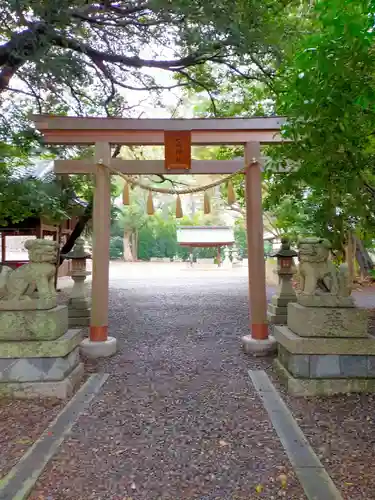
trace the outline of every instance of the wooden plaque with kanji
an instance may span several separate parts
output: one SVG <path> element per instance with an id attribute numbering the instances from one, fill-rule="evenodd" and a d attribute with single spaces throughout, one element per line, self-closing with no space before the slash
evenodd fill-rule
<path id="1" fill-rule="evenodd" d="M 166 170 L 181 169 L 189 170 L 191 167 L 191 131 L 165 131 L 164 134 L 165 156 L 165 166 Z"/>

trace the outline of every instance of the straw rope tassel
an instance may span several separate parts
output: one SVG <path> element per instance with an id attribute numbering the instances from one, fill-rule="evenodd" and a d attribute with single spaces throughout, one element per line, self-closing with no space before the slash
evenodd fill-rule
<path id="1" fill-rule="evenodd" d="M 123 190 L 123 195 L 122 202 L 124 206 L 126 206 L 130 205 L 130 193 L 129 186 L 128 182 L 125 182 Z"/>
<path id="2" fill-rule="evenodd" d="M 152 193 L 153 192 L 149 191 L 147 202 L 147 213 L 148 215 L 152 215 L 155 213 L 153 201 Z"/>
<path id="3" fill-rule="evenodd" d="M 234 189 L 233 184 L 231 180 L 229 180 L 227 186 L 227 200 L 229 205 L 233 205 L 236 201 L 236 195 Z"/>
<path id="4" fill-rule="evenodd" d="M 179 195 L 177 195 L 176 204 L 176 218 L 181 218 L 183 217 L 183 213 L 182 208 L 181 199 Z"/>
<path id="5" fill-rule="evenodd" d="M 209 196 L 207 191 L 205 191 L 204 194 L 204 214 L 210 214 L 211 211 L 210 200 Z"/>

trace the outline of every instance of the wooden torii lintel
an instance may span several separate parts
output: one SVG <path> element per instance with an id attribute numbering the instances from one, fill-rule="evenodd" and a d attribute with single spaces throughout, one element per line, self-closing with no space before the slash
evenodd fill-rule
<path id="1" fill-rule="evenodd" d="M 222 144 L 226 145 L 237 144 L 244 144 L 250 142 L 257 142 L 265 144 L 283 142 L 280 132 L 280 128 L 285 121 L 283 117 L 273 117 L 229 119 L 134 119 L 112 118 L 88 118 L 41 115 L 32 116 L 37 129 L 41 132 L 46 143 L 51 144 L 72 144 L 79 145 L 94 144 L 98 142 L 107 142 L 111 144 L 128 145 L 164 145 L 164 131 L 191 131 L 191 144 L 204 145 Z"/>

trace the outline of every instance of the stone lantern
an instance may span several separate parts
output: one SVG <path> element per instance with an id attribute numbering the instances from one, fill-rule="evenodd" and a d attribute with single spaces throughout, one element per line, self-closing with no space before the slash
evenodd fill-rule
<path id="1" fill-rule="evenodd" d="M 233 244 L 232 251 L 232 266 L 233 268 L 242 266 L 242 263 L 239 258 L 238 251 L 236 244 Z"/>
<path id="2" fill-rule="evenodd" d="M 281 240 L 281 246 L 277 252 L 272 255 L 272 256 L 277 258 L 277 267 L 276 272 L 279 277 L 278 288 L 276 294 L 271 298 L 271 302 L 268 307 L 268 313 L 267 313 L 269 322 L 275 324 L 287 324 L 287 310 L 289 302 L 296 302 L 296 294 L 292 285 L 292 278 L 296 271 L 293 259 L 299 254 L 290 248 L 290 243 L 287 237 L 283 237 Z"/>
<path id="3" fill-rule="evenodd" d="M 64 255 L 65 258 L 71 260 L 72 264 L 70 274 L 74 282 L 68 303 L 69 327 L 89 326 L 90 323 L 91 309 L 90 299 L 88 298 L 85 283 L 86 278 L 91 274 L 86 268 L 86 263 L 87 259 L 91 258 L 91 255 L 85 251 L 84 245 L 84 241 L 82 238 L 78 238 L 72 251 Z"/>

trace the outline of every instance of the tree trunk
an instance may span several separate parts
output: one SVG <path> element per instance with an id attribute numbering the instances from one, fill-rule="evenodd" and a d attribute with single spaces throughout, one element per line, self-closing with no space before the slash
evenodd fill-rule
<path id="1" fill-rule="evenodd" d="M 364 246 L 362 241 L 355 236 L 356 253 L 356 257 L 360 268 L 361 274 L 363 278 L 368 277 L 370 272 L 374 267 L 372 260 L 370 256 Z"/>
<path id="2" fill-rule="evenodd" d="M 123 260 L 127 262 L 131 262 L 134 260 L 133 257 L 131 246 L 132 232 L 130 231 L 126 231 L 125 229 L 123 237 L 123 245 L 124 249 L 123 256 Z"/>
<path id="3" fill-rule="evenodd" d="M 91 220 L 92 216 L 93 202 L 91 201 L 87 206 L 84 211 L 83 215 L 79 216 L 78 220 L 72 232 L 64 245 L 61 250 L 60 255 L 60 266 L 64 262 L 65 258 L 63 255 L 71 251 L 73 248 L 77 239 L 81 236 L 84 230 L 87 223 Z"/>
<path id="4" fill-rule="evenodd" d="M 131 249 L 133 260 L 133 261 L 137 261 L 138 259 L 138 231 L 136 230 L 132 233 L 131 244 Z"/>
<path id="5" fill-rule="evenodd" d="M 346 259 L 346 260 L 348 267 L 349 278 L 350 286 L 352 286 L 354 282 L 355 276 L 355 267 L 354 263 L 355 259 L 355 244 L 353 236 L 351 232 L 349 231 L 347 235 Z"/>

